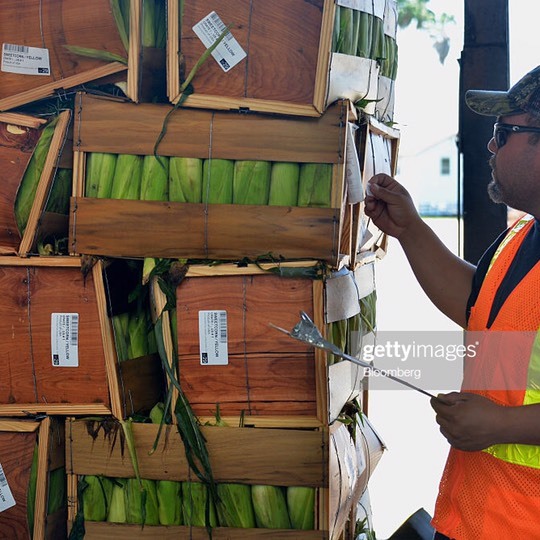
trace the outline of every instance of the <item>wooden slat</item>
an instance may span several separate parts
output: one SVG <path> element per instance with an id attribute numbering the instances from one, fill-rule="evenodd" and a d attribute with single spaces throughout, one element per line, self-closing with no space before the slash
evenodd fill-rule
<path id="1" fill-rule="evenodd" d="M 23 259 L 19 258 L 4 256 L 0 256 L 0 267 L 31 267 L 62 268 L 81 268 L 81 261 L 80 257 L 57 256 L 53 257 L 32 256 Z"/>
<path id="2" fill-rule="evenodd" d="M 92 274 L 96 292 L 97 308 L 99 315 L 99 320 L 101 339 L 103 359 L 110 393 L 110 399 L 111 409 L 114 415 L 118 418 L 123 418 L 125 414 L 125 410 L 120 397 L 120 384 L 118 378 L 116 349 L 114 342 L 110 320 L 107 315 L 107 305 L 105 287 L 103 275 L 103 265 L 102 261 L 98 261 L 92 268 Z"/>
<path id="3" fill-rule="evenodd" d="M 152 317 L 154 325 L 160 316 L 162 319 L 162 334 L 167 362 L 171 369 L 172 373 L 176 376 L 175 361 L 175 353 L 178 344 L 173 342 L 173 335 L 171 325 L 170 311 L 164 311 L 167 304 L 167 297 L 161 289 L 158 278 L 154 276 L 151 281 L 150 288 L 152 311 Z M 179 394 L 178 389 L 174 386 L 170 388 L 172 384 L 168 376 L 166 378 L 166 384 L 168 388 L 172 393 L 171 404 L 171 415 L 173 424 L 177 424 L 177 419 L 174 411 Z"/>
<path id="4" fill-rule="evenodd" d="M 25 417 L 29 414 L 40 414 L 45 413 L 53 415 L 75 415 L 79 416 L 98 415 L 111 415 L 110 407 L 100 404 L 91 405 L 78 403 L 62 404 L 51 404 L 45 403 L 41 404 L 29 403 L 21 403 L 13 405 L 0 404 L 0 415 L 7 416 L 16 416 Z"/>
<path id="5" fill-rule="evenodd" d="M 253 484 L 326 486 L 327 480 L 324 448 L 328 443 L 326 432 L 305 430 L 222 427 L 201 427 L 206 440 L 215 480 Z M 129 451 L 125 447 L 123 456 L 119 436 L 106 438 L 101 430 L 95 440 L 88 432 L 85 420 L 69 422 L 68 450 L 68 473 L 73 474 L 99 474 L 118 477 L 134 477 Z M 133 424 L 133 428 L 141 476 L 145 478 L 180 480 L 187 480 L 190 475 L 181 439 L 173 426 L 168 426 L 162 434 L 156 451 L 149 456 L 159 426 L 147 424 Z"/>
<path id="6" fill-rule="evenodd" d="M 201 527 L 174 526 L 162 527 L 147 526 L 143 528 L 139 525 L 133 525 L 91 522 L 85 522 L 85 540 L 109 540 L 113 538 L 120 540 L 153 539 L 158 538 L 166 540 L 170 539 L 181 540 L 208 540 L 209 536 L 207 530 Z M 273 529 L 245 529 L 223 528 L 218 527 L 212 529 L 212 538 L 216 540 L 329 540 L 328 532 L 322 531 L 283 530 Z"/>
<path id="7" fill-rule="evenodd" d="M 23 92 L 11 97 L 8 97 L 0 100 L 0 110 L 8 110 L 44 98 L 53 96 L 59 91 L 59 82 L 53 82 L 43 85 L 38 88 Z M 68 88 L 75 87 L 89 81 L 98 80 L 107 76 L 122 72 L 126 70 L 126 65 L 115 62 L 102 67 L 93 69 L 87 71 L 83 74 L 64 78 L 61 84 L 61 88 Z"/>
<path id="8" fill-rule="evenodd" d="M 49 476 L 48 474 L 51 427 L 51 417 L 45 417 L 41 422 L 38 437 L 38 460 L 36 484 L 34 517 L 33 538 L 36 540 L 45 540 L 45 522 L 47 510 L 47 502 L 49 487 Z"/>
<path id="9" fill-rule="evenodd" d="M 249 264 L 240 266 L 237 264 L 227 263 L 209 266 L 199 265 L 193 265 L 189 266 L 185 278 L 197 277 L 211 277 L 231 275 L 268 275 L 269 271 L 276 270 L 279 268 L 309 268 L 317 266 L 321 262 L 317 261 L 301 260 L 303 261 L 285 261 L 277 263 L 267 263 Z"/>
<path id="10" fill-rule="evenodd" d="M 342 163 L 344 158 L 344 122 L 347 117 L 347 105 L 338 101 L 321 118 L 303 118 L 240 114 L 235 112 L 216 112 L 179 108 L 170 116 L 165 135 L 159 146 L 159 155 L 187 157 L 239 159 L 328 163 Z M 171 109 L 169 105 L 120 103 L 114 100 L 102 99 L 84 94 L 80 100 L 81 110 L 76 119 L 74 144 L 76 149 L 87 152 L 107 152 L 151 155 L 167 114 Z"/>
<path id="11" fill-rule="evenodd" d="M 34 432 L 38 430 L 40 425 L 39 423 L 33 420 L 22 420 L 6 419 L 2 419 L 0 422 L 0 433 L 5 431 L 10 432 Z"/>
<path id="12" fill-rule="evenodd" d="M 39 128 L 47 122 L 46 118 L 41 118 L 18 113 L 0 113 L 0 122 L 17 126 L 27 127 L 35 129 Z"/>
<path id="13" fill-rule="evenodd" d="M 51 188 L 57 164 L 66 138 L 72 111 L 67 110 L 60 113 L 51 141 L 49 149 L 38 184 L 24 233 L 18 251 L 19 256 L 26 256 L 31 250 L 37 234 L 38 222 L 45 208 L 48 194 Z"/>
<path id="14" fill-rule="evenodd" d="M 129 42 L 128 61 L 127 84 L 127 95 L 133 102 L 139 102 L 140 70 L 140 57 L 139 53 L 141 49 L 141 22 L 142 0 L 129 0 Z"/>
<path id="15" fill-rule="evenodd" d="M 179 4 L 177 0 L 167 0 L 167 35 L 166 58 L 167 66 L 166 70 L 167 76 L 167 95 L 170 102 L 175 103 L 174 98 L 180 93 L 180 76 L 179 59 L 177 52 L 179 45 L 179 26 L 178 22 L 179 12 Z"/>
<path id="16" fill-rule="evenodd" d="M 337 256 L 336 224 L 338 219 L 336 209 L 232 205 L 213 205 L 85 198 L 72 200 L 72 227 L 70 233 L 70 244 L 74 252 L 79 253 L 135 258 L 140 257 L 187 258 L 204 259 L 226 259 L 233 260 L 245 257 L 255 258 L 271 253 L 276 257 L 292 259 L 304 258 L 325 260 L 334 263 Z"/>

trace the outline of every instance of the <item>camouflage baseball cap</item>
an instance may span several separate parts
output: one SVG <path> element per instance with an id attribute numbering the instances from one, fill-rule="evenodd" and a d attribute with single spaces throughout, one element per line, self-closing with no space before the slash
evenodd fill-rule
<path id="1" fill-rule="evenodd" d="M 466 91 L 465 100 L 470 109 L 479 114 L 491 116 L 499 116 L 529 113 L 540 117 L 540 66 L 537 66 L 507 91 L 473 90 Z"/>

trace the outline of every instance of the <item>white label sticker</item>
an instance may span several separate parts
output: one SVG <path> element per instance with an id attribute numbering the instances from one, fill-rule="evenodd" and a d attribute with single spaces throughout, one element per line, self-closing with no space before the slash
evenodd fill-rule
<path id="1" fill-rule="evenodd" d="M 78 339 L 79 317 L 78 313 L 51 313 L 51 340 L 52 362 L 53 366 L 58 367 L 78 367 Z"/>
<path id="2" fill-rule="evenodd" d="M 9 487 L 5 474 L 0 463 L 0 512 L 4 511 L 16 505 L 16 503 L 12 493 Z"/>
<path id="3" fill-rule="evenodd" d="M 1 71 L 29 75 L 33 75 L 50 76 L 49 49 L 32 47 L 27 46 L 3 43 L 2 54 Z"/>
<path id="4" fill-rule="evenodd" d="M 199 331 L 200 361 L 201 365 L 228 365 L 228 343 L 227 312 L 218 310 L 216 311 L 199 311 Z"/>
<path id="5" fill-rule="evenodd" d="M 232 34 L 228 32 L 214 50 L 211 54 L 226 73 L 248 55 L 245 52 Z M 207 48 L 211 47 L 220 36 L 227 28 L 215 11 L 213 11 L 194 26 L 192 26 L 195 33 Z"/>

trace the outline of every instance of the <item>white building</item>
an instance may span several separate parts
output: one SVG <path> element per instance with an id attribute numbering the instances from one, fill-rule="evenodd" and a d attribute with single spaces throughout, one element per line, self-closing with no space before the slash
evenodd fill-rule
<path id="1" fill-rule="evenodd" d="M 455 135 L 451 135 L 422 149 L 414 154 L 403 154 L 399 156 L 397 178 L 410 192 L 420 213 L 424 216 L 457 216 L 458 204 L 458 153 Z"/>

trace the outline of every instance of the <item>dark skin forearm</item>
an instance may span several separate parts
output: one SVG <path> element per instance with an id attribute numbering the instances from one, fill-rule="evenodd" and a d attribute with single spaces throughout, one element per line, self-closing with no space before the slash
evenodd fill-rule
<path id="1" fill-rule="evenodd" d="M 540 445 L 540 404 L 517 406 L 502 406 L 480 395 L 469 393 L 452 392 L 448 394 L 442 394 L 431 400 L 431 404 L 437 414 L 436 420 L 440 427 L 441 432 L 452 446 L 458 449 L 466 451 L 475 451 L 482 450 L 492 445 L 509 443 L 535 445 Z"/>

